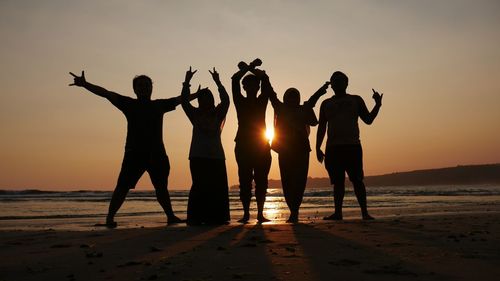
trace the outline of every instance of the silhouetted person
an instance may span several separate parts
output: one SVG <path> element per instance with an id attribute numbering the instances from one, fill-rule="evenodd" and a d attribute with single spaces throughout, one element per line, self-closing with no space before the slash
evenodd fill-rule
<path id="1" fill-rule="evenodd" d="M 255 180 L 255 194 L 258 211 L 257 218 L 259 222 L 270 221 L 264 217 L 263 212 L 268 183 L 268 174 L 270 169 L 271 161 L 270 146 L 268 141 L 265 137 L 265 115 L 268 101 L 268 97 L 264 92 L 257 96 L 260 86 L 261 78 L 253 74 L 249 74 L 243 78 L 246 73 L 253 70 L 262 63 L 257 59 L 249 65 L 241 61 L 237 66 L 241 69 L 232 76 L 232 89 L 233 101 L 236 109 L 238 121 L 238 129 L 235 141 L 235 154 L 238 167 L 238 171 L 240 190 L 240 199 L 243 206 L 244 216 L 238 221 L 245 223 L 249 220 L 249 208 L 252 195 L 252 181 Z M 246 94 L 246 98 L 241 94 L 240 83 L 240 79 Z"/>
<path id="2" fill-rule="evenodd" d="M 230 102 L 226 91 L 220 80 L 218 72 L 214 68 L 211 74 L 214 81 L 218 87 L 221 103 L 216 106 L 214 104 L 214 98 L 209 88 L 199 89 L 197 93 L 199 108 L 194 107 L 189 103 L 190 89 L 190 82 L 195 72 L 189 69 L 186 74 L 182 90 L 182 107 L 193 126 L 193 130 L 189 156 L 192 185 L 189 195 L 187 214 L 187 224 L 191 225 L 208 224 L 224 224 L 230 221 L 229 205 L 228 184 L 223 146 L 221 142 L 221 134 Z"/>
<path id="3" fill-rule="evenodd" d="M 133 88 L 138 99 L 131 98 L 109 91 L 99 86 L 87 82 L 82 70 L 82 75 L 78 76 L 70 72 L 74 79 L 74 83 L 69 86 L 80 86 L 97 95 L 107 99 L 124 114 L 127 120 L 127 133 L 125 151 L 121 169 L 110 203 L 105 225 L 109 227 L 117 227 L 114 217 L 124 201 L 129 190 L 134 188 L 138 181 L 146 170 L 149 174 L 155 190 L 157 199 L 167 216 L 168 224 L 178 223 L 183 221 L 175 216 L 171 204 L 168 189 L 168 178 L 170 169 L 169 160 L 165 150 L 162 137 L 163 117 L 164 113 L 174 110 L 181 102 L 181 96 L 175 98 L 151 100 L 152 88 L 152 81 L 148 76 L 142 75 L 133 78 Z"/>
<path id="4" fill-rule="evenodd" d="M 283 98 L 283 102 L 280 102 L 269 81 L 269 77 L 265 75 L 262 84 L 262 92 L 269 92 L 269 97 L 272 105 L 275 111 L 275 118 L 274 135 L 271 148 L 279 154 L 279 163 L 282 186 L 285 199 L 291 213 L 287 222 L 294 223 L 298 222 L 299 214 L 299 209 L 302 202 L 307 181 L 307 177 L 309 165 L 309 155 L 311 150 L 309 140 L 310 126 L 316 126 L 318 121 L 313 109 L 321 95 L 325 94 L 328 86 L 328 82 L 315 92 L 304 104 L 300 105 L 300 92 L 295 88 L 290 88 L 285 91 Z"/>
<path id="5" fill-rule="evenodd" d="M 323 219 L 328 220 L 342 220 L 342 207 L 345 190 L 345 173 L 347 172 L 349 178 L 353 185 L 354 191 L 361 209 L 363 219 L 368 220 L 373 218 L 368 214 L 366 196 L 366 190 L 363 180 L 364 176 L 362 158 L 362 149 L 359 137 L 358 117 L 368 125 L 372 123 L 376 117 L 382 104 L 382 96 L 372 88 L 375 105 L 371 112 L 369 112 L 363 100 L 360 96 L 347 94 L 346 91 L 348 84 L 348 77 L 343 73 L 339 71 L 333 73 L 330 80 L 331 86 L 334 92 L 334 96 L 326 100 L 321 104 L 316 146 L 317 158 L 321 163 L 325 157 L 325 165 L 329 175 L 331 183 L 334 185 L 334 199 L 335 213 Z M 326 155 L 322 153 L 321 146 L 327 130 Z"/>

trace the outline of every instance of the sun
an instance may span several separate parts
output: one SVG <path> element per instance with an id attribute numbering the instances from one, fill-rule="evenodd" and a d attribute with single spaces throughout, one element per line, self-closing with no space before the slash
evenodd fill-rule
<path id="1" fill-rule="evenodd" d="M 265 133 L 265 137 L 269 142 L 270 143 L 272 142 L 274 135 L 274 128 L 272 127 L 267 127 Z"/>

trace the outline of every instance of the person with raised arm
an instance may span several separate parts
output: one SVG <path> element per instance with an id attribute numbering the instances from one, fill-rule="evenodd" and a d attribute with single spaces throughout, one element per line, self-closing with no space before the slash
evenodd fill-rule
<path id="1" fill-rule="evenodd" d="M 248 65 L 244 61 L 238 64 L 239 69 L 232 77 L 232 90 L 233 102 L 236 109 L 238 121 L 238 129 L 235 141 L 235 155 L 238 166 L 238 170 L 240 193 L 240 199 L 242 203 L 244 213 L 239 222 L 246 223 L 249 221 L 250 215 L 249 209 L 252 195 L 252 182 L 255 181 L 255 195 L 257 203 L 257 219 L 259 223 L 270 221 L 263 214 L 268 184 L 268 174 L 270 169 L 271 163 L 270 145 L 265 136 L 266 126 L 265 121 L 265 117 L 268 100 L 267 94 L 263 92 L 257 96 L 262 78 L 254 74 L 244 75 L 248 72 L 253 70 L 262 64 L 261 59 L 257 59 Z M 241 94 L 240 81 L 246 93 L 246 97 Z"/>
<path id="2" fill-rule="evenodd" d="M 317 133 L 316 148 L 317 158 L 319 162 L 325 161 L 325 166 L 328 172 L 331 184 L 334 186 L 334 213 L 324 218 L 326 220 L 343 220 L 342 210 L 343 200 L 345 192 L 345 173 L 347 173 L 353 185 L 354 191 L 361 209 L 362 217 L 365 221 L 375 219 L 368 212 L 367 207 L 366 190 L 363 179 L 364 177 L 362 157 L 362 148 L 359 136 L 358 118 L 368 125 L 372 124 L 377 115 L 382 104 L 382 99 L 383 95 L 372 89 L 375 106 L 371 111 L 368 110 L 363 100 L 360 96 L 348 94 L 346 91 L 348 84 L 348 79 L 347 75 L 339 71 L 335 71 L 330 78 L 330 85 L 334 92 L 334 96 L 322 102 L 320 109 L 319 125 Z M 324 154 L 321 148 L 325 134 L 327 132 L 326 150 Z"/>
<path id="3" fill-rule="evenodd" d="M 190 67 L 185 76 L 182 89 L 182 107 L 193 126 L 192 137 L 189 155 L 192 186 L 189 195 L 187 211 L 187 225 L 214 224 L 226 224 L 230 221 L 228 182 L 225 161 L 225 156 L 221 140 L 221 134 L 230 102 L 229 97 L 223 85 L 215 68 L 210 73 L 218 88 L 220 103 L 215 107 L 213 93 L 207 88 L 198 88 L 197 95 L 199 107 L 195 107 L 189 103 L 190 91 L 190 82 L 196 71 L 192 71 Z"/>
<path id="4" fill-rule="evenodd" d="M 306 101 L 301 106 L 300 101 L 300 92 L 295 88 L 290 88 L 286 90 L 283 96 L 283 103 L 279 100 L 276 93 L 272 87 L 268 77 L 264 72 L 263 76 L 262 91 L 268 93 L 270 100 L 275 112 L 274 136 L 272 141 L 271 148 L 278 153 L 279 164 L 282 187 L 286 203 L 290 211 L 290 215 L 287 222 L 296 224 L 299 220 L 299 209 L 303 199 L 304 192 L 306 187 L 309 164 L 309 155 L 311 150 L 309 140 L 310 126 L 316 126 L 318 121 L 313 109 L 320 97 L 326 93 L 329 82 L 327 82 L 322 86 Z"/>
<path id="5" fill-rule="evenodd" d="M 80 77 L 70 72 L 75 81 L 69 86 L 82 87 L 94 94 L 107 99 L 124 114 L 127 120 L 127 134 L 124 155 L 120 173 L 118 177 L 117 183 L 111 198 L 108 213 L 105 224 L 96 224 L 112 228 L 116 227 L 115 216 L 122 205 L 130 189 L 134 189 L 144 172 L 148 172 L 155 190 L 157 200 L 163 209 L 167 217 L 167 223 L 172 224 L 184 222 L 174 214 L 172 207 L 168 190 L 168 179 L 170 168 L 169 159 L 166 153 L 163 142 L 163 115 L 167 112 L 174 110 L 181 102 L 181 96 L 167 99 L 151 100 L 153 84 L 151 78 L 145 75 L 136 76 L 133 80 L 133 88 L 137 98 L 127 97 L 93 84 L 86 81 L 84 70 Z M 193 95 L 190 99 L 197 97 Z"/>

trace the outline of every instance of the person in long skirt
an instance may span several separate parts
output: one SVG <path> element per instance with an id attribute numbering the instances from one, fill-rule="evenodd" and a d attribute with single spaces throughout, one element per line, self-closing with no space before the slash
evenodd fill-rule
<path id="1" fill-rule="evenodd" d="M 191 67 L 186 73 L 182 91 L 182 107 L 193 126 L 192 138 L 189 155 L 192 186 L 189 195 L 187 214 L 187 224 L 191 225 L 208 224 L 224 224 L 229 222 L 230 218 L 229 207 L 228 184 L 225 162 L 225 156 L 221 141 L 221 134 L 230 102 L 229 97 L 219 78 L 219 73 L 214 69 L 210 73 L 218 88 L 221 102 L 216 106 L 211 91 L 207 88 L 198 88 L 197 95 L 199 106 L 196 108 L 189 103 L 190 89 L 190 82 L 196 70 L 192 72 Z"/>
<path id="2" fill-rule="evenodd" d="M 300 92 L 295 88 L 290 88 L 286 90 L 283 96 L 283 103 L 279 100 L 270 83 L 268 75 L 264 75 L 262 86 L 262 91 L 268 92 L 270 100 L 275 112 L 275 120 L 274 135 L 271 148 L 278 153 L 280 173 L 283 191 L 286 202 L 290 210 L 290 215 L 287 222 L 294 223 L 298 222 L 299 213 L 299 209 L 302 202 L 307 180 L 309 161 L 309 155 L 311 150 L 308 137 L 310 132 L 310 126 L 316 126 L 318 121 L 313 109 L 321 95 L 325 94 L 329 83 L 327 82 L 320 88 L 305 102 L 301 106 L 300 101 Z"/>

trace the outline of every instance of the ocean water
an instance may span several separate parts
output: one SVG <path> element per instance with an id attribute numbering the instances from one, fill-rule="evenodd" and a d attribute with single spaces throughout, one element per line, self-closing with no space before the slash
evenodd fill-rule
<path id="1" fill-rule="evenodd" d="M 91 227 L 95 223 L 104 221 L 111 195 L 111 191 L 85 191 L 55 192 L 35 190 L 14 191 L 0 190 L 0 229 L 67 229 L 71 230 Z M 403 186 L 371 187 L 367 189 L 369 210 L 397 210 L 401 209 L 430 210 L 434 208 L 466 208 L 467 206 L 482 207 L 486 210 L 490 207 L 500 206 L 500 186 L 486 185 L 477 185 L 473 186 Z M 135 190 L 130 192 L 116 218 L 121 227 L 132 227 L 165 225 L 165 217 L 161 208 L 157 202 L 153 190 Z M 310 189 L 306 190 L 301 208 L 301 220 L 317 219 L 333 211 L 333 194 L 331 186 L 319 189 Z M 276 222 L 282 222 L 286 220 L 289 214 L 281 189 L 269 189 L 265 207 L 265 215 Z M 185 218 L 189 191 L 185 190 L 170 190 L 172 204 L 175 212 L 180 218 Z M 351 188 L 347 187 L 344 203 L 344 216 L 359 217 L 359 207 Z M 241 204 L 237 190 L 231 190 L 229 195 L 232 221 L 236 221 L 242 214 Z M 253 215 L 256 211 L 256 205 L 254 198 L 250 209 Z M 399 212 L 392 212 L 393 216 Z"/>

